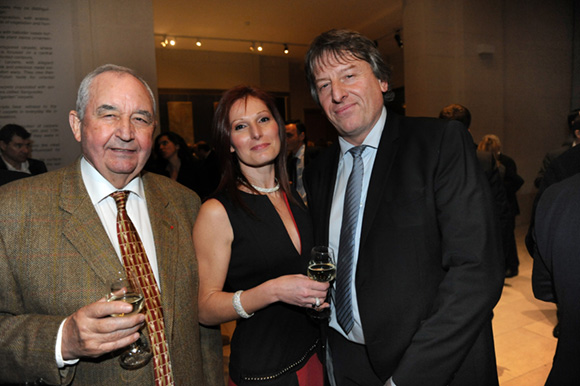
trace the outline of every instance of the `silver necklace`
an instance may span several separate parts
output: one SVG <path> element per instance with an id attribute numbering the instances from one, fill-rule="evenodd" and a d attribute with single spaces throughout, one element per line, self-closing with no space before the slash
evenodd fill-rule
<path id="1" fill-rule="evenodd" d="M 250 183 L 251 186 L 257 191 L 263 193 L 272 193 L 278 191 L 280 187 L 280 184 L 278 180 L 276 178 L 275 180 L 276 184 L 274 187 L 270 188 L 265 188 L 257 186 L 254 185 Z"/>

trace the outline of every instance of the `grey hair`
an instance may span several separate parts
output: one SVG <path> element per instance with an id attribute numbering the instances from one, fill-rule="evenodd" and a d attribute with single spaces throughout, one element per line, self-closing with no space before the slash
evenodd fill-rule
<path id="1" fill-rule="evenodd" d="M 388 90 L 382 94 L 386 103 L 394 99 L 394 93 L 391 89 L 390 85 L 391 75 L 392 74 L 390 66 L 384 61 L 375 43 L 368 38 L 357 32 L 343 29 L 333 29 L 323 33 L 314 39 L 305 58 L 305 71 L 311 94 L 314 100 L 319 104 L 314 72 L 316 67 L 324 63 L 324 56 L 327 55 L 342 63 L 347 62 L 354 58 L 368 62 L 376 78 L 388 84 Z"/>
<path id="2" fill-rule="evenodd" d="M 155 97 L 151 89 L 145 80 L 138 75 L 137 75 L 135 71 L 129 68 L 111 64 L 106 64 L 97 68 L 87 75 L 85 76 L 80 85 L 78 91 L 76 103 L 76 110 L 79 120 L 82 122 L 84 118 L 86 108 L 89 101 L 90 93 L 90 88 L 94 80 L 97 76 L 106 72 L 114 72 L 118 74 L 127 74 L 133 76 L 142 83 L 147 90 L 150 96 L 152 102 L 154 117 L 157 116 L 157 109 Z"/>

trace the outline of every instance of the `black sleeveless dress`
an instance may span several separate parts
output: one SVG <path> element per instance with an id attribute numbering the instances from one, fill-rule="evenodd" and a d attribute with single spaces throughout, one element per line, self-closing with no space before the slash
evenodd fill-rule
<path id="1" fill-rule="evenodd" d="M 214 197 L 223 204 L 227 212 L 234 234 L 230 263 L 226 279 L 224 290 L 230 292 L 249 289 L 271 279 L 290 274 L 306 274 L 310 251 L 313 245 L 312 226 L 306 207 L 290 203 L 290 208 L 300 235 L 302 254 L 297 252 L 275 208 L 266 195 L 254 195 L 240 192 L 244 202 L 253 214 L 234 204 L 225 193 L 221 193 Z M 278 302 L 256 312 L 251 318 L 238 320 L 232 339 L 229 368 L 230 376 L 237 385 L 299 385 L 295 373 L 305 365 L 310 357 L 316 353 L 320 345 L 318 324 L 308 316 L 304 308 Z"/>

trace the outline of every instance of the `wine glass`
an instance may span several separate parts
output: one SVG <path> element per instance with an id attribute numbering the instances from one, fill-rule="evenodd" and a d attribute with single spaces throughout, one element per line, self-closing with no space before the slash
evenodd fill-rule
<path id="1" fill-rule="evenodd" d="M 124 272 L 119 272 L 110 285 L 110 292 L 107 296 L 107 301 L 122 301 L 133 305 L 133 309 L 130 313 L 113 314 L 110 316 L 117 317 L 121 317 L 135 314 L 141 312 L 144 306 L 144 295 L 136 275 L 132 269 L 128 269 Z M 151 360 L 152 356 L 150 345 L 145 335 L 141 332 L 138 340 L 130 345 L 119 357 L 121 367 L 128 369 L 137 369 L 144 366 Z"/>
<path id="2" fill-rule="evenodd" d="M 308 265 L 307 275 L 311 279 L 320 282 L 329 282 L 333 281 L 336 275 L 336 268 L 333 249 L 326 246 L 314 246 L 311 251 L 311 256 Z M 330 309 L 327 308 L 319 311 L 313 310 L 309 310 L 310 316 L 321 319 L 329 317 Z"/>

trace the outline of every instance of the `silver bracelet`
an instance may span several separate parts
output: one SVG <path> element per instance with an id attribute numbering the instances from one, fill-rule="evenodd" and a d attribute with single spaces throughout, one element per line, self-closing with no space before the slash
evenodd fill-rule
<path id="1" fill-rule="evenodd" d="M 236 292 L 235 292 L 232 300 L 233 306 L 238 315 L 243 318 L 247 319 L 253 316 L 254 314 L 255 313 L 249 314 L 244 310 L 244 309 L 241 303 L 240 298 L 243 291 L 244 290 L 240 290 Z"/>

